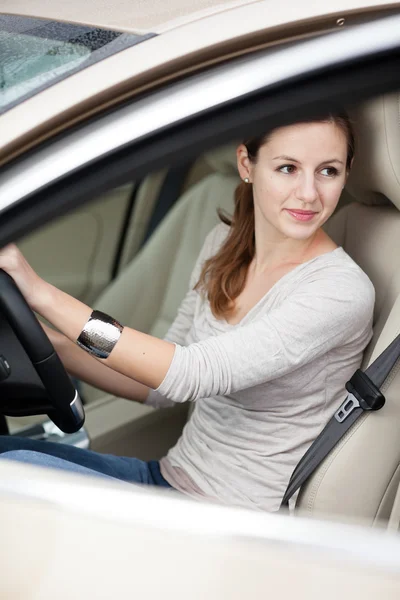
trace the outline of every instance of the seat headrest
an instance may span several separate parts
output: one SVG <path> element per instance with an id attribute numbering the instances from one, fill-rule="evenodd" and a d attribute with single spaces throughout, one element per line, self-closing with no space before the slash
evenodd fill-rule
<path id="1" fill-rule="evenodd" d="M 212 170 L 226 175 L 234 175 L 239 176 L 238 172 L 236 156 L 236 149 L 239 143 L 233 143 L 213 149 L 204 155 L 205 160 Z"/>
<path id="2" fill-rule="evenodd" d="M 386 204 L 390 202 L 400 210 L 400 94 L 397 92 L 376 98 L 349 112 L 356 134 L 356 150 L 354 162 L 347 185 L 349 192 L 358 201 L 365 204 Z"/>

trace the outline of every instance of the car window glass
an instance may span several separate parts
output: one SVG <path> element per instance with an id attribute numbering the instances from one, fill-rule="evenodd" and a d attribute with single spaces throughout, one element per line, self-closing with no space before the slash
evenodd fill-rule
<path id="1" fill-rule="evenodd" d="M 148 37 L 97 28 L 16 16 L 2 15 L 0 19 L 0 114 L 17 103 L 71 74 L 120 50 Z"/>

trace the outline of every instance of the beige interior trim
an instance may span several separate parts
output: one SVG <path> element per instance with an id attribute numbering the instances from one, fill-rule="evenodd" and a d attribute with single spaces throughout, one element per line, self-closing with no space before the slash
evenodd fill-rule
<path id="1" fill-rule="evenodd" d="M 113 189 L 80 208 L 44 226 L 18 241 L 18 245 L 33 267 L 43 278 L 64 291 L 90 305 L 110 282 L 113 265 L 133 185 L 130 183 Z"/>
<path id="2" fill-rule="evenodd" d="M 378 97 L 352 111 L 351 115 L 358 132 L 356 153 L 353 167 L 347 184 L 350 192 L 357 200 L 365 204 L 394 204 L 400 211 L 400 148 L 399 144 L 400 128 L 400 96 L 398 91 Z"/>
<path id="3" fill-rule="evenodd" d="M 375 521 L 375 523 L 379 525 L 384 522 L 388 530 L 394 530 L 398 531 L 400 524 L 400 464 L 396 470 L 389 484 L 385 494 L 382 499 Z"/>
<path id="4" fill-rule="evenodd" d="M 394 500 L 392 509 L 389 520 L 387 526 L 388 530 L 398 532 L 400 528 L 400 485 L 398 485 L 397 492 Z"/>
<path id="5" fill-rule="evenodd" d="M 174 445 L 181 433 L 187 418 L 188 406 L 184 404 L 175 407 L 156 410 L 149 406 L 108 395 L 104 395 L 99 399 L 86 405 L 85 410 L 86 416 L 85 425 L 90 441 L 90 448 L 95 451 L 139 458 L 143 460 L 156 460 L 162 458 L 167 450 Z"/>

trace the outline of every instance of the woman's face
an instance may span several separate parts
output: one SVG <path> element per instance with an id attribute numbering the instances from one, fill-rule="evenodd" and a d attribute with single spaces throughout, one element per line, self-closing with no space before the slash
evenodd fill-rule
<path id="1" fill-rule="evenodd" d="M 270 239 L 291 238 L 301 240 L 310 238 L 326 221 L 335 209 L 346 180 L 347 140 L 343 131 L 332 122 L 316 122 L 314 123 L 302 123 L 280 128 L 273 131 L 266 142 L 261 146 L 255 164 L 249 160 L 245 146 L 240 145 L 237 152 L 239 172 L 242 178 L 248 177 L 253 186 L 256 231 L 266 231 Z"/>

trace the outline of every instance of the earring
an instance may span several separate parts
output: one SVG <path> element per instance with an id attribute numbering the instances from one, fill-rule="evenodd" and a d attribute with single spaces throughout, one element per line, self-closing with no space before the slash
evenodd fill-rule
<path id="1" fill-rule="evenodd" d="M 249 183 L 249 179 L 248 177 L 244 178 L 243 182 L 244 181 L 247 185 Z"/>

